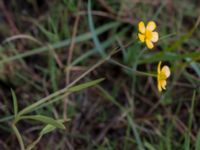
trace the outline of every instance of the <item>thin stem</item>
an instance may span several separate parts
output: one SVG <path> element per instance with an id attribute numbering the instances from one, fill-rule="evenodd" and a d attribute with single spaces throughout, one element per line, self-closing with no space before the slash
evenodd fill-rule
<path id="1" fill-rule="evenodd" d="M 37 102 L 25 108 L 19 112 L 17 116 L 20 116 L 29 112 L 33 111 L 35 108 L 49 100 L 57 96 L 66 92 L 67 92 L 68 89 L 79 81 L 92 71 L 101 65 L 105 62 L 109 60 L 110 60 L 111 56 L 112 56 L 117 53 L 122 49 L 118 47 L 119 48 L 117 48 L 112 51 L 111 52 L 108 56 L 100 61 L 94 65 L 80 76 L 69 84 L 64 88 L 56 92 L 55 92 L 44 98 L 43 98 Z M 129 42 L 129 43 L 125 45 L 126 48 L 133 44 L 133 41 Z M 139 73 L 144 75 L 146 73 L 138 72 Z"/>
<path id="2" fill-rule="evenodd" d="M 196 92 L 194 89 L 193 93 L 191 105 L 190 113 L 189 122 L 189 126 L 188 124 L 189 128 L 189 132 L 190 131 L 192 126 L 193 115 L 195 100 L 196 96 Z"/>
<path id="3" fill-rule="evenodd" d="M 40 136 L 32 143 L 27 147 L 27 150 L 29 150 L 33 149 L 38 142 L 39 142 L 42 137 L 42 135 L 38 135 Z"/>
<path id="4" fill-rule="evenodd" d="M 149 76 L 156 77 L 158 76 L 155 74 L 145 72 L 134 70 L 133 69 L 126 66 L 112 59 L 109 60 L 109 61 L 114 64 L 119 66 L 123 68 L 133 72 L 137 75 Z"/>
<path id="5" fill-rule="evenodd" d="M 70 66 L 73 54 L 74 49 L 75 45 L 75 39 L 77 34 L 79 22 L 80 20 L 80 16 L 78 13 L 75 20 L 73 31 L 72 34 L 72 39 L 69 49 L 67 61 L 67 66 Z M 67 106 L 68 98 L 67 96 L 64 100 L 63 105 L 63 115 L 64 119 L 67 119 Z M 66 72 L 66 85 L 68 85 L 70 81 L 70 75 L 71 67 L 69 67 L 67 71 Z M 79 0 L 79 2 L 77 6 L 78 10 L 78 12 L 80 11 L 81 1 L 82 0 Z"/>
<path id="6" fill-rule="evenodd" d="M 20 116 L 29 112 L 33 110 L 40 105 L 53 98 L 54 97 L 55 97 L 66 92 L 67 92 L 68 89 L 79 81 L 88 74 L 95 69 L 105 62 L 109 57 L 110 59 L 110 55 L 104 59 L 100 61 L 89 69 L 76 79 L 72 82 L 69 84 L 64 88 L 56 92 L 55 92 L 48 96 L 33 104 L 32 105 L 25 108 L 18 113 L 18 116 Z"/>
<path id="7" fill-rule="evenodd" d="M 25 150 L 25 147 L 20 133 L 19 132 L 19 131 L 16 127 L 14 123 L 12 125 L 13 130 L 15 133 L 17 137 L 18 141 L 20 145 L 21 150 Z"/>

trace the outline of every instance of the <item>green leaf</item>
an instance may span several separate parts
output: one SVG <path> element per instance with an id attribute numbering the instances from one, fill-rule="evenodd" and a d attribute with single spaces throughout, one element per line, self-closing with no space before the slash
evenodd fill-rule
<path id="1" fill-rule="evenodd" d="M 105 79 L 103 78 L 95 80 L 85 83 L 75 86 L 72 87 L 68 89 L 68 92 L 76 92 L 81 90 L 95 85 L 103 81 Z"/>
<path id="2" fill-rule="evenodd" d="M 13 119 L 15 117 L 12 115 L 10 116 L 5 116 L 4 118 L 0 118 L 0 123 L 5 122 L 6 122 Z"/>
<path id="3" fill-rule="evenodd" d="M 43 128 L 39 134 L 38 138 L 27 147 L 27 150 L 29 150 L 33 149 L 36 145 L 37 144 L 39 143 L 43 135 L 44 135 L 55 130 L 57 128 L 54 126 L 49 124 L 47 125 Z M 55 120 L 61 123 L 62 125 L 65 121 L 62 119 L 58 120 Z"/>
<path id="4" fill-rule="evenodd" d="M 199 57 L 200 52 L 194 52 L 182 54 L 178 54 L 171 52 L 160 52 L 158 53 L 146 54 L 142 57 L 145 57 L 139 61 L 139 64 L 143 64 L 148 63 L 160 61 L 172 61 L 170 62 L 175 61 L 182 60 L 186 58 L 190 58 L 194 59 Z"/>
<path id="5" fill-rule="evenodd" d="M 49 55 L 49 59 L 48 63 L 50 75 L 51 84 L 54 92 L 58 90 L 57 81 L 57 70 L 56 63 L 52 54 L 52 52 L 50 52 Z"/>
<path id="6" fill-rule="evenodd" d="M 19 131 L 15 125 L 16 124 L 12 124 L 12 128 L 17 137 L 18 141 L 20 145 L 21 150 L 25 150 L 25 148 L 22 137 Z"/>
<path id="7" fill-rule="evenodd" d="M 119 32 L 117 33 L 113 36 L 108 39 L 104 42 L 102 44 L 103 49 L 105 49 L 109 47 L 109 46 L 115 42 L 116 38 L 116 37 L 120 37 L 124 35 L 125 32 L 126 34 L 128 30 L 129 32 L 130 27 L 127 27 L 125 28 Z M 71 64 L 72 65 L 76 65 L 86 59 L 94 54 L 98 53 L 97 48 L 95 47 L 89 50 L 85 53 L 84 53 L 78 57 L 76 58 L 75 59 Z"/>
<path id="8" fill-rule="evenodd" d="M 196 30 L 196 28 L 197 30 L 200 22 L 200 17 L 199 17 L 196 22 L 194 26 L 188 31 L 190 32 L 188 32 L 183 35 L 177 40 L 172 44 L 171 45 L 167 50 L 167 51 L 171 51 L 175 50 L 180 46 L 191 37 Z"/>
<path id="9" fill-rule="evenodd" d="M 46 134 L 55 130 L 56 128 L 56 127 L 50 124 L 49 124 L 45 126 L 41 131 L 39 135 L 42 136 Z M 58 120 L 56 121 L 62 124 L 66 121 L 63 120 Z"/>
<path id="10" fill-rule="evenodd" d="M 96 47 L 99 53 L 104 57 L 106 56 L 106 55 L 102 46 L 101 45 L 101 44 L 97 36 L 97 33 L 96 33 L 92 17 L 91 8 L 91 0 L 88 0 L 88 17 L 89 27 L 91 31 L 93 40 Z"/>
<path id="11" fill-rule="evenodd" d="M 191 67 L 195 70 L 198 76 L 200 77 L 200 67 L 199 63 L 193 62 L 192 64 L 191 62 Z M 199 52 L 199 54 L 200 54 L 200 53 Z M 190 61 L 190 60 L 189 59 L 189 61 Z"/>
<path id="12" fill-rule="evenodd" d="M 144 145 L 147 149 L 148 150 L 156 150 L 151 144 L 145 141 L 144 144 Z"/>
<path id="13" fill-rule="evenodd" d="M 14 115 L 16 118 L 18 111 L 18 107 L 17 98 L 14 91 L 11 89 L 12 96 L 13 102 Z"/>
<path id="14" fill-rule="evenodd" d="M 46 124 L 49 124 L 57 128 L 64 129 L 65 129 L 65 126 L 60 122 L 52 118 L 46 116 L 40 115 L 32 115 L 28 116 L 22 116 L 21 115 L 20 120 L 25 119 L 29 119 L 36 120 L 42 122 Z"/>
<path id="15" fill-rule="evenodd" d="M 43 53 L 44 52 L 49 51 L 49 46 L 45 46 L 43 47 L 42 47 L 30 50 L 23 53 L 18 54 L 13 56 L 7 57 L 4 59 L 0 60 L 0 64 L 2 64 L 7 63 L 14 60 L 20 59 L 37 54 Z M 118 22 L 113 22 L 106 24 L 96 29 L 95 31 L 97 35 L 101 34 L 111 29 L 118 27 L 121 24 Z M 59 48 L 65 47 L 71 43 L 71 39 L 67 39 L 59 42 L 57 42 L 51 45 L 52 49 L 56 50 L 57 49 L 61 49 Z M 78 35 L 75 40 L 75 43 L 79 43 L 85 41 L 90 40 L 92 37 L 93 36 L 91 32 L 87 33 L 85 33 L 81 35 Z M 37 26 L 37 23 L 36 24 Z"/>
<path id="16" fill-rule="evenodd" d="M 25 108 L 18 113 L 18 116 L 21 116 L 30 112 L 36 109 L 40 106 L 48 101 L 49 101 L 56 97 L 57 96 L 61 95 L 68 92 L 68 93 L 71 92 L 75 92 L 80 90 L 94 85 L 97 84 L 103 80 L 105 79 L 100 78 L 102 79 L 95 80 L 87 83 L 81 84 L 73 87 L 69 87 L 71 88 L 65 87 L 65 88 L 53 93 L 50 95 L 30 105 Z"/>
<path id="17" fill-rule="evenodd" d="M 195 145 L 195 150 L 200 150 L 200 131 L 198 131 L 198 132 Z"/>

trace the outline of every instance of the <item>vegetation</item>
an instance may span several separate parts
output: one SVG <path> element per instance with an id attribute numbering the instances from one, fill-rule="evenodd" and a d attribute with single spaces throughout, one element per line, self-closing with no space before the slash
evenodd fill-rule
<path id="1" fill-rule="evenodd" d="M 168 0 L 164 1 L 154 0 L 56 0 L 1 0 L 0 5 L 1 14 L 0 19 L 0 138 L 0 150 L 66 150 L 181 150 L 200 150 L 199 109 L 200 101 L 200 49 L 199 45 L 200 37 L 199 25 L 200 21 L 200 14 L 199 10 L 200 0 Z M 138 26 L 141 21 L 147 24 L 152 20 L 156 25 L 155 30 L 144 32 Z M 159 35 L 153 36 L 154 32 Z M 155 36 L 160 37 L 155 40 Z"/>

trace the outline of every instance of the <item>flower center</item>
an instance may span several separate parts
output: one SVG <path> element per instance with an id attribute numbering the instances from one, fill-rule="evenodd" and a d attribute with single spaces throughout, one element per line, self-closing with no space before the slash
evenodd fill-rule
<path id="1" fill-rule="evenodd" d="M 146 30 L 145 34 L 146 38 L 146 39 L 151 40 L 152 38 L 152 31 Z"/>
<path id="2" fill-rule="evenodd" d="M 163 73 L 159 73 L 158 76 L 158 80 L 166 80 L 166 75 Z"/>

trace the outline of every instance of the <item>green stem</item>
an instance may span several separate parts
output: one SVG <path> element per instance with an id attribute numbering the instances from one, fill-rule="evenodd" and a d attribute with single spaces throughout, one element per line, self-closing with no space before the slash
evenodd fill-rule
<path id="1" fill-rule="evenodd" d="M 55 92 L 48 96 L 33 104 L 25 108 L 19 112 L 17 116 L 18 116 L 18 117 L 23 115 L 32 111 L 37 107 L 51 99 L 52 99 L 52 98 L 67 92 L 68 89 L 74 85 L 88 74 L 95 69 L 104 63 L 110 56 L 108 56 L 108 57 L 100 61 L 94 65 L 89 69 L 81 75 L 67 86 L 64 88 L 56 92 Z"/>
<path id="2" fill-rule="evenodd" d="M 155 74 L 145 72 L 134 70 L 133 69 L 126 66 L 112 59 L 109 60 L 109 61 L 114 64 L 119 66 L 125 69 L 129 70 L 133 72 L 137 75 L 149 76 L 156 77 L 158 76 Z"/>
<path id="3" fill-rule="evenodd" d="M 135 70 L 133 70 L 134 74 L 135 72 L 137 76 L 138 75 L 149 76 L 157 78 L 157 75 L 152 73 L 139 71 Z"/>
<path id="4" fill-rule="evenodd" d="M 188 128 L 189 126 L 189 131 L 191 131 L 192 123 L 193 117 L 194 107 L 196 95 L 196 91 L 194 89 L 192 99 L 190 112 L 189 123 Z"/>
<path id="5" fill-rule="evenodd" d="M 19 131 L 15 125 L 16 124 L 12 124 L 13 131 L 14 131 L 17 137 L 18 141 L 20 145 L 21 150 L 25 150 L 25 147 L 20 133 L 19 132 Z"/>
<path id="6" fill-rule="evenodd" d="M 40 136 L 31 144 L 27 147 L 27 150 L 32 150 L 40 140 L 42 137 L 42 135 L 38 135 Z"/>

